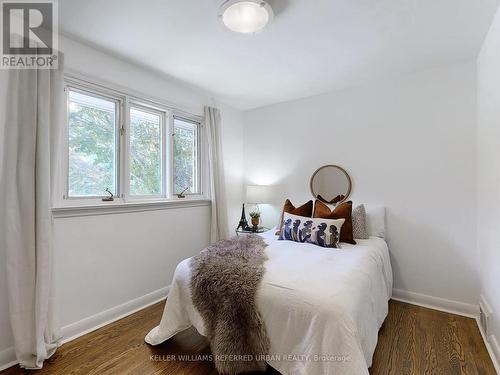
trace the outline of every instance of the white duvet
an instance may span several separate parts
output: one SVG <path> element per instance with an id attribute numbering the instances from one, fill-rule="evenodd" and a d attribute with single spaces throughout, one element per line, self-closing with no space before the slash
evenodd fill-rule
<path id="1" fill-rule="evenodd" d="M 357 240 L 357 245 L 342 244 L 342 249 L 332 249 L 289 241 L 279 241 L 270 231 L 263 235 L 269 245 L 266 250 L 269 260 L 265 263 L 266 271 L 257 296 L 257 306 L 263 317 L 271 344 L 268 363 L 284 375 L 357 375 L 368 374 L 378 337 L 378 331 L 388 313 L 388 304 L 392 291 L 392 273 L 387 245 L 383 239 L 375 237 L 365 240 Z M 146 343 L 157 345 L 193 325 L 203 336 L 205 332 L 204 322 L 191 301 L 189 286 L 190 275 L 189 258 L 177 266 L 166 306 L 159 326 L 155 327 L 145 338 Z"/>

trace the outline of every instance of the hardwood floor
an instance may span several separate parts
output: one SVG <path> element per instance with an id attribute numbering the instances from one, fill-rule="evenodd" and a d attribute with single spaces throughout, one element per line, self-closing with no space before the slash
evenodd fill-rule
<path id="1" fill-rule="evenodd" d="M 376 349 L 370 374 L 396 374 L 400 375 L 409 374 L 496 374 L 496 373 L 476 323 L 473 319 L 441 312 L 395 301 L 391 301 L 389 314 L 379 333 L 379 341 Z"/>
<path id="2" fill-rule="evenodd" d="M 15 367 L 2 371 L 0 375 L 25 374 L 121 374 L 217 375 L 216 371 L 210 362 L 187 361 L 171 360 L 171 356 L 209 354 L 207 342 L 192 329 L 178 335 L 173 339 L 156 347 L 151 347 L 143 342 L 144 335 L 159 322 L 164 303 L 159 303 L 66 344 L 62 346 L 52 358 L 46 362 L 42 370 L 30 372 Z M 370 374 L 374 375 L 437 374 L 496 374 L 474 320 L 391 300 L 389 314 L 379 334 L 379 340 Z M 275 370 L 269 369 L 267 375 L 278 374 Z"/>

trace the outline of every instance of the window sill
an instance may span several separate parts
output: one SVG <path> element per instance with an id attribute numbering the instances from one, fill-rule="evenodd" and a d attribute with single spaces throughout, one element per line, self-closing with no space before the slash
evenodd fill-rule
<path id="1" fill-rule="evenodd" d="M 52 214 L 54 218 L 61 218 L 87 216 L 102 215 L 117 214 L 135 212 L 140 212 L 191 207 L 207 206 L 211 203 L 210 199 L 202 198 L 166 200 L 152 201 L 144 201 L 122 202 L 124 201 L 105 202 L 94 204 L 64 206 L 52 208 Z"/>

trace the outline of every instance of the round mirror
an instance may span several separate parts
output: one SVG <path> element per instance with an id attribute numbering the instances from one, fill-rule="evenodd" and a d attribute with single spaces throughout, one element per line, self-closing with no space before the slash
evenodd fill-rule
<path id="1" fill-rule="evenodd" d="M 351 180 L 347 172 L 341 167 L 334 165 L 325 165 L 316 170 L 312 176 L 310 182 L 310 187 L 312 195 L 316 198 L 325 203 L 332 204 L 337 204 L 344 201 L 349 197 L 351 190 Z"/>

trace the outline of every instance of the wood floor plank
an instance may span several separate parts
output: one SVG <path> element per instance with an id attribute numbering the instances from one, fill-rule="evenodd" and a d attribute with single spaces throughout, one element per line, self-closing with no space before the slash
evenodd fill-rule
<path id="1" fill-rule="evenodd" d="M 51 375 L 55 374 L 90 375 L 141 375 L 145 374 L 170 375 L 218 375 L 212 363 L 208 361 L 180 360 L 180 355 L 210 355 L 209 347 L 205 338 L 197 334 L 194 329 L 189 329 L 160 345 L 152 347 L 143 342 L 145 334 L 159 322 L 164 306 L 162 302 L 127 317 L 65 344 L 45 364 L 42 370 L 31 372 L 23 370 L 16 366 L 0 372 L 0 375 L 29 374 Z M 463 375 L 494 375 L 495 371 L 475 321 L 471 319 L 391 300 L 389 308 L 389 314 L 379 332 L 379 339 L 370 371 L 370 375 Z M 280 375 L 276 370 L 270 368 L 265 375 Z"/>
<path id="2" fill-rule="evenodd" d="M 389 314 L 379 334 L 379 341 L 376 349 L 370 374 L 374 375 L 397 374 L 407 374 L 410 368 L 412 374 L 441 374 L 445 375 L 468 374 L 495 375 L 496 373 L 474 319 L 454 315 L 396 301 L 391 301 Z M 409 356 L 405 353 L 409 348 L 414 352 Z M 406 340 L 414 342 L 406 344 Z M 391 350 L 387 350 L 388 346 L 392 346 Z"/>

